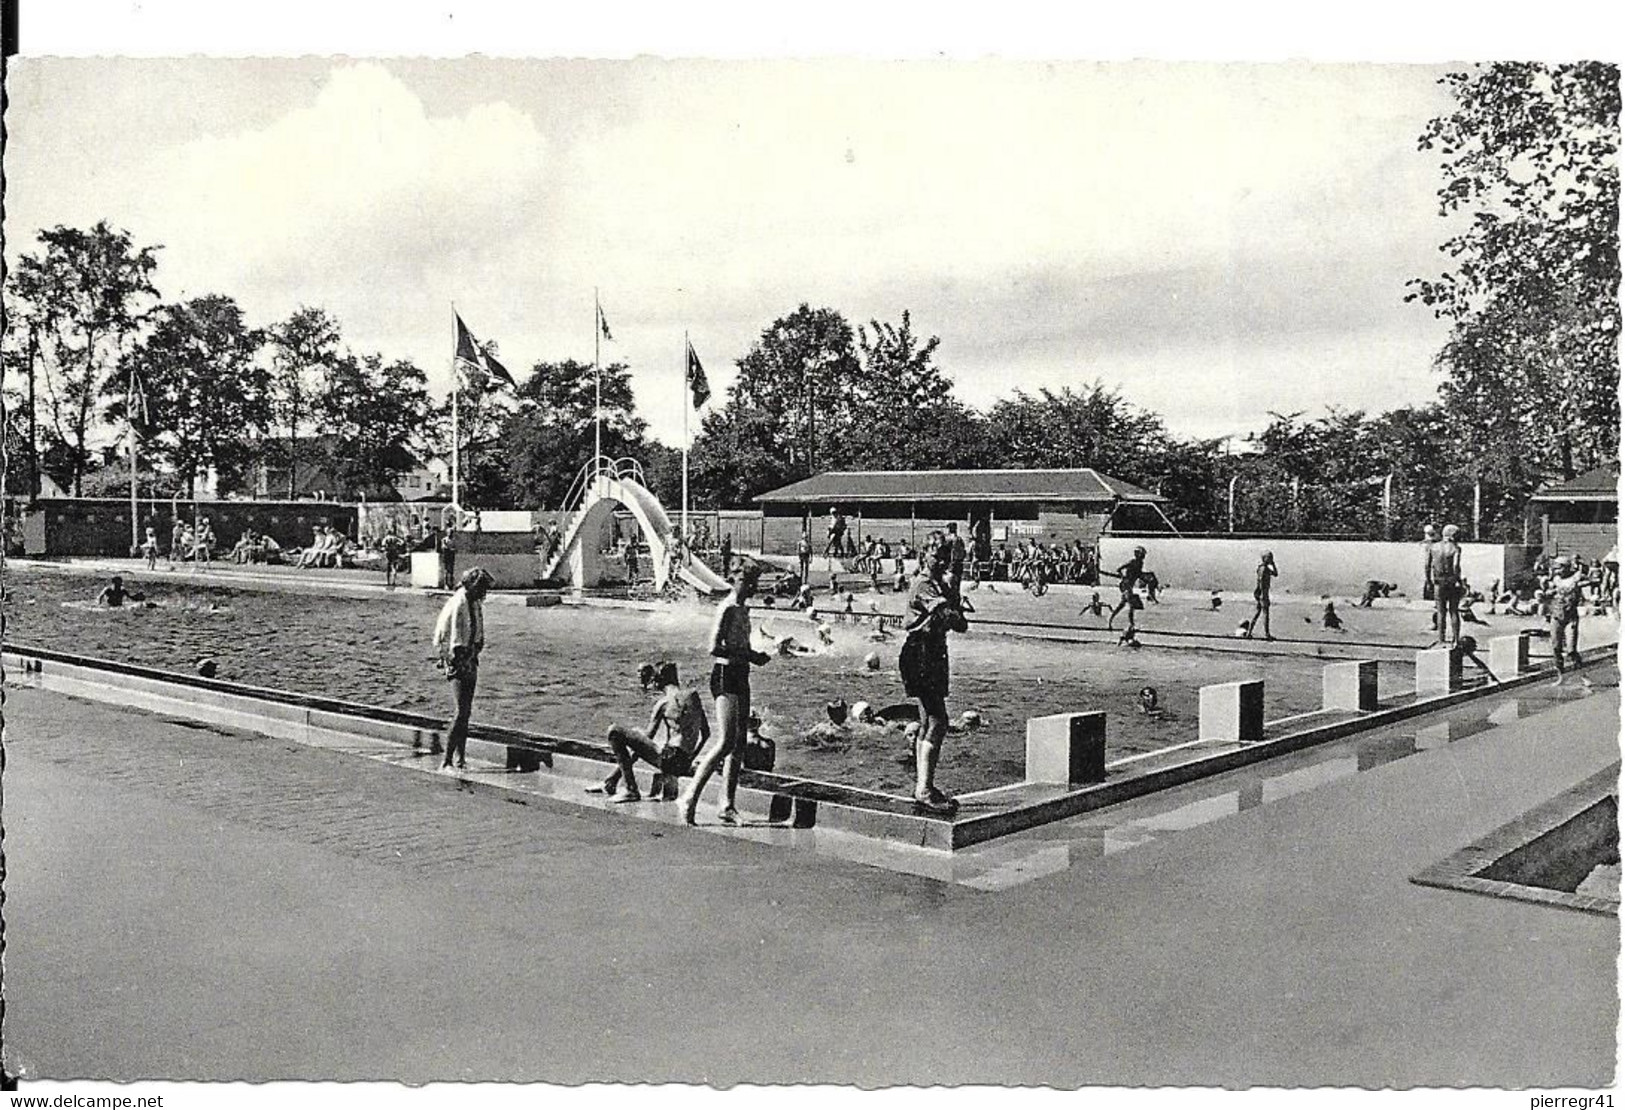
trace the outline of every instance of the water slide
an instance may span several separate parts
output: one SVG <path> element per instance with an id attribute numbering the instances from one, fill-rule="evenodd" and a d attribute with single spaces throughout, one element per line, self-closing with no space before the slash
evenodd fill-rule
<path id="1" fill-rule="evenodd" d="M 696 556 L 690 554 L 683 565 L 677 569 L 681 578 L 703 593 L 710 594 L 726 593 L 730 588 L 730 584 Z"/>
<path id="2" fill-rule="evenodd" d="M 646 487 L 628 478 L 617 478 L 610 481 L 609 495 L 623 504 L 639 518 L 651 547 L 651 555 L 663 562 L 675 543 L 676 532 L 662 504 Z M 701 559 L 690 552 L 677 569 L 680 577 L 702 593 L 716 595 L 730 590 L 729 583 L 709 568 Z"/>

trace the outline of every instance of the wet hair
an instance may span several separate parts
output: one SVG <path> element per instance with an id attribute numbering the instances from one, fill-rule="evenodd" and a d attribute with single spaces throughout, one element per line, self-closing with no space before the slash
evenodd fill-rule
<path id="1" fill-rule="evenodd" d="M 460 586 L 466 589 L 478 588 L 489 589 L 494 583 L 494 579 L 490 573 L 481 567 L 474 567 L 463 574 L 460 579 Z"/>
<path id="2" fill-rule="evenodd" d="M 1144 557 L 1147 553 L 1146 549 L 1142 546 L 1134 546 L 1133 553 L 1135 556 Z"/>
<path id="3" fill-rule="evenodd" d="M 658 668 L 657 680 L 661 686 L 674 686 L 679 685 L 679 673 L 677 664 L 672 661 L 663 661 Z"/>

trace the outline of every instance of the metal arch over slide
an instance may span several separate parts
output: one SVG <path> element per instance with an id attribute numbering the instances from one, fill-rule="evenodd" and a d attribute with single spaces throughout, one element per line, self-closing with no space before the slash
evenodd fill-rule
<path id="1" fill-rule="evenodd" d="M 582 469 L 565 501 L 573 510 L 561 537 L 560 546 L 543 570 L 546 578 L 563 578 L 567 567 L 569 580 L 577 589 L 603 582 L 605 557 L 595 541 L 609 516 L 620 506 L 633 514 L 649 547 L 657 590 L 664 590 L 674 569 L 681 579 L 706 596 L 726 593 L 730 585 L 693 554 L 685 552 L 679 565 L 672 558 L 678 535 L 661 503 L 643 483 L 642 467 L 634 460 L 599 457 Z"/>

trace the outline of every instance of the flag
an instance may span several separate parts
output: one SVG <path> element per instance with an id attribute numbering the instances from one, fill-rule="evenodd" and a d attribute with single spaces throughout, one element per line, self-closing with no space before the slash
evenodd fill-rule
<path id="1" fill-rule="evenodd" d="M 454 313 L 457 331 L 455 357 L 459 361 L 488 374 L 511 387 L 516 387 L 516 381 L 510 372 L 494 357 L 484 352 L 458 314 Z"/>
<path id="2" fill-rule="evenodd" d="M 606 318 L 600 305 L 597 307 L 598 321 L 604 340 L 614 341 Z"/>
<path id="3" fill-rule="evenodd" d="M 686 344 L 686 380 L 691 391 L 694 409 L 699 409 L 710 398 L 710 391 L 706 374 L 698 357 L 691 344 Z"/>
<path id="4" fill-rule="evenodd" d="M 128 418 L 133 421 L 138 411 L 140 415 L 140 419 L 143 424 L 150 424 L 150 418 L 145 391 L 136 372 L 132 370 L 127 400 L 127 410 Z"/>

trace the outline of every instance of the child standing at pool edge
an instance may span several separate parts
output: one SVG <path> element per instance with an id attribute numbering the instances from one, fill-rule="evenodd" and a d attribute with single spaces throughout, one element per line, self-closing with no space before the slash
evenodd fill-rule
<path id="1" fill-rule="evenodd" d="M 742 561 L 731 573 L 733 591 L 718 609 L 711 637 L 711 652 L 714 662 L 710 681 L 721 739 L 702 760 L 682 801 L 684 822 L 694 824 L 699 799 L 710 777 L 726 759 L 723 775 L 723 803 L 718 815 L 723 824 L 736 825 L 739 819 L 735 804 L 750 709 L 750 667 L 764 665 L 770 661 L 768 654 L 752 649 L 748 602 L 756 589 L 759 573 L 756 567 Z"/>
<path id="2" fill-rule="evenodd" d="M 453 684 L 454 716 L 448 728 L 442 768 L 451 767 L 455 756 L 457 768 L 463 768 L 466 738 L 477 679 L 479 658 L 484 645 L 483 599 L 494 579 L 484 569 L 476 567 L 465 573 L 459 586 L 443 605 L 434 630 L 433 642 L 438 649 L 446 678 Z"/>
<path id="3" fill-rule="evenodd" d="M 934 776 L 949 723 L 946 702 L 950 679 L 947 632 L 965 632 L 968 625 L 958 599 L 958 592 L 948 579 L 953 555 L 948 545 L 938 545 L 926 557 L 926 573 L 918 579 L 909 598 L 906 637 L 898 656 L 905 694 L 920 701 L 920 725 L 916 748 L 916 772 L 915 809 L 932 815 L 949 816 L 957 811 L 958 803 L 935 786 Z"/>

